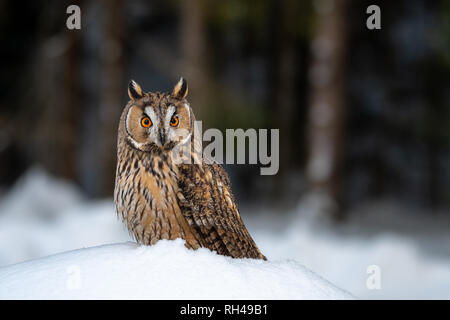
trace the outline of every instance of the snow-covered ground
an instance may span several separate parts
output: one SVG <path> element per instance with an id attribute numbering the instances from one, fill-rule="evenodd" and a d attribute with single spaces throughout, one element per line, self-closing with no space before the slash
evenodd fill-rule
<path id="1" fill-rule="evenodd" d="M 208 277 L 211 287 L 223 285 L 213 274 L 226 274 L 230 283 L 240 289 L 239 285 L 248 287 L 241 296 L 233 295 L 234 290 L 220 298 L 272 298 L 307 297 L 333 297 L 341 292 L 309 272 L 308 269 L 357 297 L 371 299 L 450 298 L 450 222 L 448 218 L 436 216 L 424 220 L 424 215 L 408 212 L 391 201 L 363 206 L 356 210 L 348 221 L 341 225 L 322 224 L 310 219 L 308 212 L 314 210 L 305 200 L 295 212 L 273 214 L 259 210 L 241 208 L 242 215 L 257 244 L 271 262 L 260 266 L 261 262 L 235 260 L 215 255 L 205 249 L 197 252 L 188 251 L 178 242 L 166 242 L 150 248 L 137 247 L 131 243 L 128 234 L 116 217 L 112 200 L 87 201 L 74 186 L 48 176 L 39 169 L 32 169 L 0 201 L 0 298 L 7 292 L 12 298 L 34 293 L 49 297 L 53 290 L 65 290 L 64 297 L 97 297 L 102 292 L 108 292 L 107 297 L 115 297 L 110 280 L 121 274 L 126 273 L 119 283 L 123 291 L 134 297 L 130 279 L 138 279 L 140 269 L 149 271 L 142 278 L 148 286 L 179 272 L 191 269 L 179 269 L 177 262 L 194 267 L 194 260 L 208 261 L 211 268 L 196 268 L 183 284 L 191 284 L 204 274 Z M 113 243 L 121 243 L 65 253 L 11 266 L 7 265 L 60 252 Z M 372 276 L 367 269 L 379 271 L 380 289 L 368 289 L 367 282 Z M 69 276 L 81 272 L 81 286 L 79 290 L 68 290 L 74 278 Z M 50 285 L 47 290 L 31 287 L 33 283 L 39 283 L 44 280 Z M 262 290 L 258 282 L 272 281 L 270 289 Z M 96 288 L 90 279 L 97 279 L 101 285 Z M 319 283 L 319 291 L 313 291 L 313 283 Z M 164 261 L 173 266 L 165 271 Z M 164 288 L 160 298 L 168 297 Z M 139 297 L 156 297 L 148 293 Z M 176 295 L 172 297 L 200 297 Z M 210 294 L 207 290 L 198 294 Z M 99 266 L 92 270 L 88 266 Z M 301 292 L 293 288 L 304 288 Z"/>
<path id="2" fill-rule="evenodd" d="M 0 299 L 348 299 L 353 297 L 322 279 L 293 260 L 280 262 L 269 262 L 252 259 L 234 259 L 218 255 L 207 249 L 191 250 L 185 248 L 184 241 L 178 239 L 174 241 L 162 240 L 154 246 L 139 246 L 131 242 L 75 250 L 6 267 L 0 268 Z"/>

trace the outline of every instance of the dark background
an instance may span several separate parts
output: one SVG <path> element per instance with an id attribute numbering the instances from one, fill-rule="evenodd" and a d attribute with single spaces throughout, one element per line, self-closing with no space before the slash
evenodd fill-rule
<path id="1" fill-rule="evenodd" d="M 280 172 L 274 176 L 260 176 L 258 165 L 227 165 L 239 203 L 291 208 L 306 194 L 318 192 L 327 196 L 336 204 L 327 214 L 335 218 L 344 217 L 350 208 L 368 199 L 392 198 L 427 214 L 449 214 L 450 202 L 450 1 L 346 1 L 342 0 L 294 1 L 158 1 L 115 1 L 0 1 L 1 66 L 0 87 L 0 195 L 5 193 L 28 168 L 37 164 L 53 175 L 76 182 L 88 197 L 112 197 L 116 154 L 116 132 L 120 113 L 128 98 L 126 93 L 128 81 L 133 78 L 147 91 L 170 91 L 181 75 L 187 79 L 190 89 L 188 98 L 204 128 L 280 128 Z M 66 9 L 71 3 L 81 6 L 81 30 L 68 30 Z M 368 30 L 366 8 L 373 3 L 381 7 L 381 30 Z"/>

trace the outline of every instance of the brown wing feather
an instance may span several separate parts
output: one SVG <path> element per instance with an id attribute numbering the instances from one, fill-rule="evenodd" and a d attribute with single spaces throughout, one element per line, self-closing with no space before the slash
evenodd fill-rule
<path id="1" fill-rule="evenodd" d="M 181 165 L 179 169 L 181 173 L 179 183 L 180 190 L 178 195 L 180 207 L 184 216 L 188 222 L 204 239 L 205 244 L 209 249 L 217 251 L 220 254 L 231 256 L 235 258 L 256 258 L 266 260 L 265 256 L 260 252 L 245 226 L 241 218 L 233 196 L 231 191 L 230 182 L 227 174 L 221 166 L 217 164 L 207 164 L 203 163 L 204 165 L 186 164 Z"/>

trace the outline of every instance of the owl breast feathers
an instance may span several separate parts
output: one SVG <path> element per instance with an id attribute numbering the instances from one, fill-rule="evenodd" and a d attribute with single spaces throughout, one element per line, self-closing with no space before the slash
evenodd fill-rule
<path id="1" fill-rule="evenodd" d="M 205 247 L 215 251 L 219 254 L 239 258 L 248 258 L 267 259 L 259 250 L 246 228 L 241 218 L 232 193 L 228 175 L 220 165 L 199 160 L 194 151 L 196 142 L 189 143 L 188 156 L 190 163 L 175 161 L 172 155 L 175 147 L 192 141 L 195 116 L 186 98 L 188 88 L 185 80 L 181 78 L 171 94 L 159 93 L 144 93 L 136 82 L 131 81 L 128 90 L 131 101 L 125 107 L 120 120 L 118 135 L 118 161 L 117 165 L 114 197 L 118 214 L 138 243 L 151 246 L 161 239 L 172 240 L 178 238 L 184 239 L 188 248 L 196 249 Z"/>

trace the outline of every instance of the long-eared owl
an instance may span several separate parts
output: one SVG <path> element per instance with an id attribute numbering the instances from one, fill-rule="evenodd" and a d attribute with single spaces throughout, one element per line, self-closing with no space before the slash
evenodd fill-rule
<path id="1" fill-rule="evenodd" d="M 243 223 L 233 196 L 228 175 L 221 166 L 213 161 L 207 161 L 197 156 L 198 142 L 194 141 L 194 127 L 195 117 L 192 109 L 186 98 L 188 90 L 186 82 L 182 77 L 171 93 L 144 93 L 141 88 L 135 81 L 131 81 L 128 87 L 129 101 L 125 107 L 120 119 L 118 134 L 117 164 L 114 197 L 118 215 L 126 225 L 129 231 L 140 244 L 151 245 L 162 239 L 172 240 L 178 238 L 184 239 L 188 248 L 196 249 L 200 247 L 205 247 L 215 251 L 219 254 L 239 258 L 249 258 L 266 259 L 260 251 Z M 174 151 L 181 146 L 189 146 L 184 156 L 174 157 Z"/>

